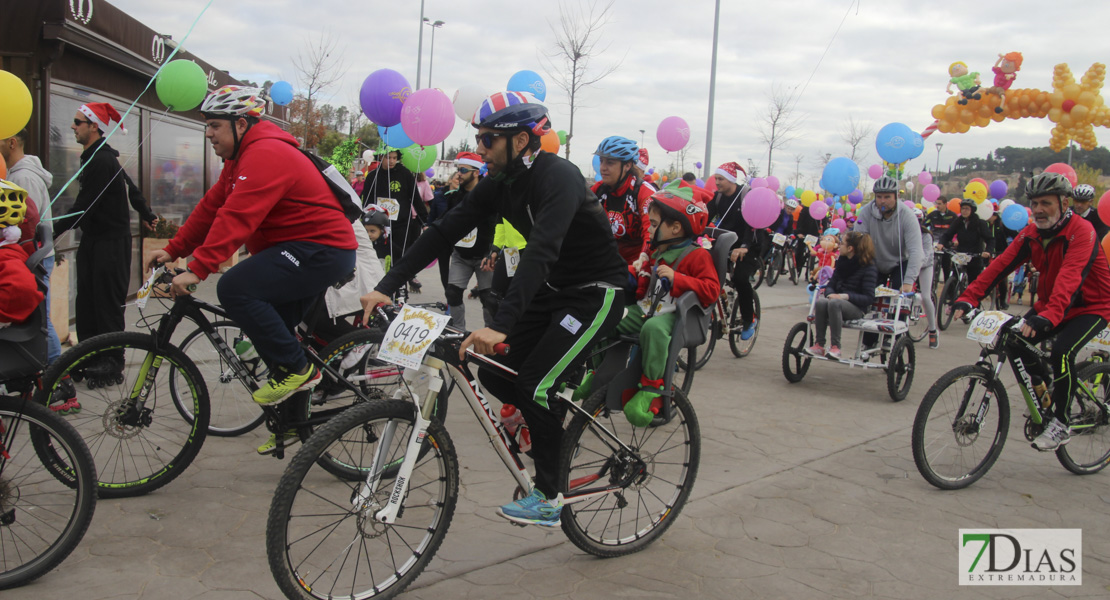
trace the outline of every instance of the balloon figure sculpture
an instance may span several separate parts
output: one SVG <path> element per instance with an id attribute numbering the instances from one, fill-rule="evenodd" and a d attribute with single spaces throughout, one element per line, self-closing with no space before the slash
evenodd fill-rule
<path id="1" fill-rule="evenodd" d="M 978 72 L 969 72 L 968 65 L 960 60 L 951 64 L 948 70 L 951 78 L 945 91 L 951 96 L 953 93 L 951 88 L 954 83 L 956 85 L 962 97 L 958 100 L 959 104 L 964 105 L 968 104 L 969 100 L 978 100 L 982 97 L 978 92 L 981 82 Z"/>
<path id="2" fill-rule="evenodd" d="M 1018 52 L 1010 52 L 1006 54 L 1000 54 L 998 59 L 992 69 L 995 75 L 994 85 L 986 89 L 986 93 L 998 95 L 1001 99 L 1000 106 L 994 109 L 995 113 L 1000 114 L 1005 111 L 1006 101 L 1005 93 L 1012 85 L 1016 77 L 1016 72 L 1020 69 L 1023 59 L 1022 54 Z"/>

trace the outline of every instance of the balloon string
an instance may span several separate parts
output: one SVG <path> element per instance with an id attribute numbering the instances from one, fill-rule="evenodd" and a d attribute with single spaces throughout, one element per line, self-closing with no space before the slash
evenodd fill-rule
<path id="1" fill-rule="evenodd" d="M 153 85 L 162 69 L 171 62 L 173 58 L 184 45 L 201 18 L 215 0 L 209 0 L 194 20 L 179 44 L 173 48 L 170 54 L 151 77 L 143 90 L 128 107 L 117 124 L 109 132 L 103 139 L 105 144 L 121 127 L 124 121 L 131 112 L 140 99 L 149 89 Z M 79 176 L 88 163 L 79 166 L 78 170 L 61 188 L 50 202 L 50 208 L 54 205 L 64 192 Z"/>

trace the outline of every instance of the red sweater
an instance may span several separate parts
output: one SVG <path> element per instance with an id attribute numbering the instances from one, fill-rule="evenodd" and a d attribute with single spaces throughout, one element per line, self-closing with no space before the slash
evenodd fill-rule
<path id="1" fill-rule="evenodd" d="M 629 176 L 618 189 L 613 190 L 599 181 L 591 189 L 599 199 L 608 216 L 620 255 L 629 266 L 638 259 L 641 253 L 649 253 L 649 240 L 650 221 L 648 215 L 648 209 L 653 191 L 645 185 L 636 186 L 637 178 Z"/>
<path id="2" fill-rule="evenodd" d="M 26 320 L 43 300 L 43 294 L 38 289 L 33 275 L 25 265 L 29 255 L 22 247 L 16 244 L 0 246 L 0 323 L 19 323 Z"/>
<path id="3" fill-rule="evenodd" d="M 253 127 L 244 135 L 237 160 L 226 160 L 219 180 L 210 188 L 173 239 L 164 249 L 175 259 L 193 254 L 194 259 L 189 268 L 203 280 L 245 243 L 249 252 L 256 253 L 282 242 L 306 241 L 342 249 L 356 249 L 357 245 L 352 228 L 333 193 L 311 161 L 301 154 L 293 137 L 270 122 L 263 121 Z"/>
<path id="4" fill-rule="evenodd" d="M 718 298 L 721 288 L 718 280 L 716 267 L 709 252 L 703 248 L 697 247 L 683 258 L 676 267 L 670 294 L 673 298 L 677 298 L 687 291 L 694 291 L 703 306 L 708 308 Z M 636 299 L 643 299 L 648 292 L 651 277 L 641 274 L 638 279 Z M 674 267 L 666 261 L 659 259 L 656 252 L 642 268 L 649 274 L 654 265 L 663 264 Z"/>

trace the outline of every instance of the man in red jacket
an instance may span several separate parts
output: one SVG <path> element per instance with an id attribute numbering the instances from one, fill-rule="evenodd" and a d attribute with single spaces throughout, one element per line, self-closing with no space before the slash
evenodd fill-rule
<path id="1" fill-rule="evenodd" d="M 1070 440 L 1069 409 L 1076 383 L 1074 364 L 1076 354 L 1105 327 L 1110 316 L 1110 269 L 1091 224 L 1071 211 L 1068 207 L 1072 189 L 1067 179 L 1060 174 L 1045 172 L 1031 178 L 1026 188 L 1033 215 L 1033 222 L 1025 227 L 1001 255 L 989 265 L 967 289 L 954 306 L 954 317 L 960 317 L 978 303 L 988 290 L 1005 281 L 1008 274 L 1029 261 L 1040 274 L 1037 293 L 1039 299 L 1025 316 L 1022 334 L 1035 343 L 1054 337 L 1051 362 L 1054 374 L 1051 396 L 1055 417 L 1032 443 L 1033 447 L 1042 451 L 1054 450 Z M 1038 364 L 1029 349 L 1019 348 L 1018 354 L 1026 365 Z"/>
<path id="2" fill-rule="evenodd" d="M 226 85 L 208 96 L 200 110 L 207 120 L 206 135 L 217 155 L 226 160 L 219 180 L 205 195 L 174 238 L 163 250 L 154 252 L 147 266 L 193 254 L 188 271 L 174 278 L 171 294 L 189 294 L 188 287 L 207 278 L 244 243 L 252 256 L 221 276 L 217 290 L 221 303 L 270 367 L 271 381 L 253 394 L 258 404 L 276 404 L 298 391 L 311 388 L 320 378 L 319 372 L 308 362 L 292 331 L 310 304 L 322 292 L 353 270 L 357 241 L 339 203 L 317 168 L 298 149 L 296 139 L 270 122 L 261 120 L 266 102 L 260 89 Z"/>

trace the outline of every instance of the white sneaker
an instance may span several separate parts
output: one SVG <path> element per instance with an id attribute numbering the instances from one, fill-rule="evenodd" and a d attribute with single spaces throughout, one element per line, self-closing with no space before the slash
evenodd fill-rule
<path id="1" fill-rule="evenodd" d="M 1052 451 L 1063 445 L 1067 444 L 1070 440 L 1070 435 L 1069 428 L 1054 417 L 1051 422 L 1047 425 L 1042 433 L 1031 443 L 1032 447 L 1040 451 Z"/>

